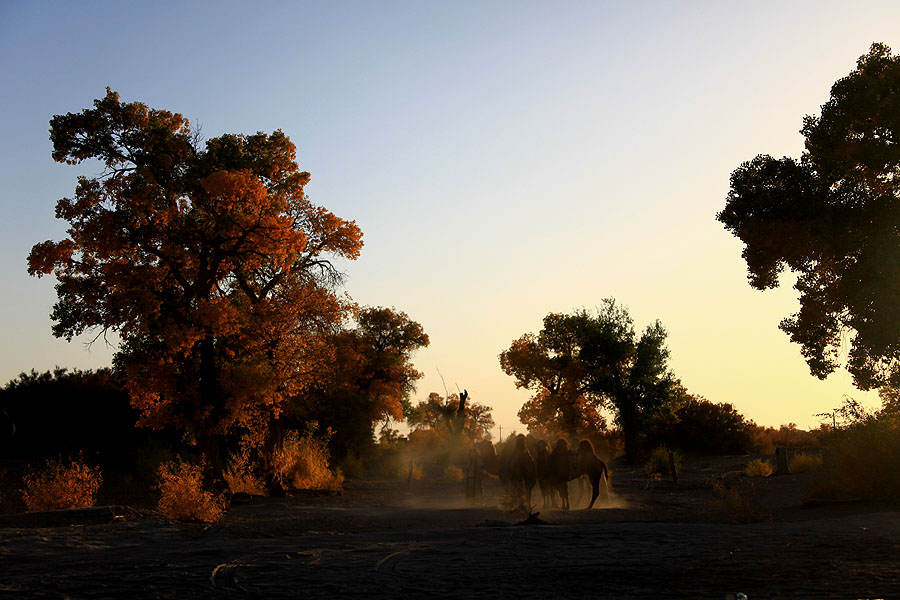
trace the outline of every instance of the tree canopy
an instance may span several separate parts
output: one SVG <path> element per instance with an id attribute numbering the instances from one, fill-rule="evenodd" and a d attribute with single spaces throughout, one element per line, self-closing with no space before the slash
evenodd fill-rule
<path id="1" fill-rule="evenodd" d="M 884 44 L 873 44 L 868 53 L 859 58 L 856 69 L 833 85 L 829 101 L 821 107 L 821 116 L 806 116 L 801 133 L 806 137 L 805 150 L 799 160 L 761 155 L 743 164 L 731 174 L 731 186 L 724 208 L 716 218 L 744 243 L 743 256 L 746 261 L 750 286 L 762 290 L 778 287 L 780 275 L 786 268 L 795 274 L 801 309 L 779 325 L 800 347 L 812 374 L 823 379 L 844 363 L 861 390 L 900 384 L 900 240 L 900 94 L 900 59 Z M 848 349 L 845 361 L 841 350 Z"/>
<path id="2" fill-rule="evenodd" d="M 430 429 L 438 431 L 444 439 L 458 435 L 465 439 L 474 441 L 491 438 L 490 432 L 495 424 L 492 417 L 491 407 L 469 401 L 464 404 L 462 416 L 459 412 L 460 396 L 455 393 L 445 397 L 435 392 L 431 392 L 426 400 L 411 408 L 408 420 L 410 426 L 416 429 Z"/>
<path id="3" fill-rule="evenodd" d="M 332 336 L 330 342 L 334 350 L 332 362 L 320 371 L 317 382 L 288 403 L 287 414 L 290 426 L 299 428 L 304 421 L 313 420 L 334 430 L 331 445 L 334 457 L 343 457 L 352 452 L 359 454 L 366 445 L 373 443 L 373 425 L 378 422 L 403 421 L 416 381 L 423 376 L 412 364 L 412 354 L 420 348 L 429 346 L 429 339 L 422 326 L 405 313 L 394 308 L 368 307 L 359 310 L 355 328 L 342 329 Z"/>
<path id="4" fill-rule="evenodd" d="M 582 310 L 569 315 L 552 313 L 544 318 L 544 327 L 538 335 L 527 334 L 512 343 L 509 349 L 500 354 L 501 368 L 515 378 L 517 387 L 531 389 L 535 394 L 520 412 L 520 418 L 538 415 L 547 423 L 556 422 L 562 432 L 572 435 L 590 434 L 588 427 L 599 427 L 603 423 L 597 409 L 606 408 L 614 412 L 616 424 L 621 428 L 629 457 L 633 458 L 640 445 L 640 437 L 655 420 L 670 416 L 681 387 L 668 365 L 669 352 L 665 345 L 666 331 L 659 321 L 650 324 L 638 338 L 629 313 L 611 297 L 602 301 L 595 314 Z"/>
<path id="5" fill-rule="evenodd" d="M 285 134 L 223 135 L 203 143 L 180 114 L 150 108 L 138 102 L 124 103 L 109 89 L 89 110 L 52 117 L 50 132 L 54 160 L 71 164 L 97 158 L 105 168 L 97 177 L 79 177 L 74 197 L 58 201 L 55 215 L 69 224 L 67 239 L 36 244 L 28 257 L 29 274 L 56 276 L 58 300 L 52 314 L 54 335 L 69 339 L 89 331 L 101 336 L 111 331 L 120 336 L 114 362 L 126 372 L 131 401 L 140 413 L 140 424 L 156 428 L 177 426 L 210 448 L 224 437 L 239 437 L 251 444 L 260 444 L 287 401 L 309 387 L 333 354 L 326 337 L 351 314 L 352 304 L 335 293 L 342 276 L 332 261 L 358 258 L 363 236 L 357 225 L 313 204 L 303 191 L 311 176 L 297 167 L 294 146 Z"/>

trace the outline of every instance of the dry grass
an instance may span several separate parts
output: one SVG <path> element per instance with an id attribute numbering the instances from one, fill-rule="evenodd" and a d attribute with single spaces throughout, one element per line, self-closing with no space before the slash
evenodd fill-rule
<path id="1" fill-rule="evenodd" d="M 48 461 L 43 468 L 23 478 L 24 487 L 21 492 L 28 512 L 76 508 L 87 508 L 95 505 L 96 495 L 102 482 L 102 478 L 99 468 L 90 468 L 79 458 L 67 463 L 59 461 Z"/>
<path id="2" fill-rule="evenodd" d="M 329 454 L 327 447 L 328 432 L 325 437 L 315 435 L 315 425 L 302 436 L 295 431 L 289 431 L 273 453 L 271 463 L 275 478 L 283 487 L 295 489 L 337 490 L 342 487 L 344 477 L 341 472 L 333 473 L 328 467 Z"/>
<path id="3" fill-rule="evenodd" d="M 267 490 L 262 478 L 257 475 L 254 471 L 251 462 L 245 453 L 233 458 L 227 469 L 223 472 L 223 477 L 232 493 L 244 493 L 252 495 L 267 495 Z"/>
<path id="4" fill-rule="evenodd" d="M 161 495 L 158 506 L 160 513 L 167 518 L 186 521 L 217 522 L 224 516 L 225 503 L 223 498 L 214 496 L 202 487 L 202 478 L 203 464 L 195 465 L 177 460 L 164 463 L 158 468 L 159 488 Z"/>
<path id="5" fill-rule="evenodd" d="M 770 515 L 762 511 L 754 498 L 755 486 L 753 482 L 749 480 L 729 483 L 722 480 L 713 481 L 712 487 L 719 499 L 719 503 L 733 523 L 746 524 L 758 522 L 768 519 Z"/>
<path id="6" fill-rule="evenodd" d="M 671 452 L 674 456 L 674 464 L 676 473 L 680 473 L 683 459 L 681 453 L 676 450 L 670 450 L 666 445 L 661 445 L 654 449 L 651 453 L 645 467 L 648 476 L 652 479 L 655 474 L 666 475 L 672 475 L 669 457 Z"/>
<path id="7" fill-rule="evenodd" d="M 814 473 L 822 470 L 822 457 L 803 453 L 799 453 L 792 457 L 789 467 L 792 473 Z"/>
<path id="8" fill-rule="evenodd" d="M 748 476 L 755 477 L 767 477 L 771 475 L 773 471 L 771 463 L 766 460 L 760 459 L 753 459 L 746 466 L 745 471 Z"/>

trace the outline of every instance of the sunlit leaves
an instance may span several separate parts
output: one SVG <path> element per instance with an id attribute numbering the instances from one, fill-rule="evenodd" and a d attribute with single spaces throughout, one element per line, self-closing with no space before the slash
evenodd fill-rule
<path id="1" fill-rule="evenodd" d="M 152 109 L 140 103 L 124 103 L 110 90 L 89 109 L 52 118 L 53 159 L 72 164 L 96 157 L 107 167 L 97 178 L 79 178 L 74 197 L 60 200 L 55 213 L 69 224 L 67 240 L 36 244 L 28 258 L 31 275 L 54 274 L 59 298 L 53 313 L 55 335 L 70 338 L 88 331 L 116 331 L 121 341 L 115 362 L 127 372 L 129 390 L 145 426 L 181 426 L 201 440 L 233 434 L 261 443 L 272 420 L 279 416 L 282 405 L 308 387 L 334 353 L 330 335 L 351 313 L 352 305 L 335 294 L 334 287 L 342 279 L 331 258 L 356 259 L 363 239 L 359 227 L 310 202 L 303 191 L 310 177 L 296 165 L 294 144 L 282 133 L 220 136 L 201 147 L 187 120 L 177 113 Z"/>

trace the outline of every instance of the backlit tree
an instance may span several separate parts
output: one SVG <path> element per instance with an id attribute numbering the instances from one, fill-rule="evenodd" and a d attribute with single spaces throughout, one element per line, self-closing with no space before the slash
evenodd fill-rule
<path id="1" fill-rule="evenodd" d="M 591 430 L 605 425 L 598 411 L 604 408 L 615 414 L 615 422 L 621 429 L 629 459 L 635 458 L 645 432 L 657 422 L 671 418 L 681 387 L 668 366 L 669 352 L 665 345 L 666 331 L 660 322 L 651 323 L 638 337 L 628 312 L 612 298 L 605 298 L 594 314 L 582 309 L 570 315 L 552 313 L 545 317 L 543 329 L 538 335 L 527 334 L 514 341 L 509 349 L 500 354 L 501 368 L 516 379 L 516 386 L 532 390 L 534 395 L 518 414 L 523 421 L 560 427 L 566 434 L 583 436 L 596 432 Z"/>
<path id="2" fill-rule="evenodd" d="M 288 406 L 288 419 L 295 427 L 305 420 L 315 420 L 335 431 L 331 441 L 333 455 L 342 458 L 352 452 L 358 454 L 374 441 L 374 425 L 379 422 L 400 421 L 404 420 L 404 404 L 408 404 L 416 382 L 423 375 L 412 365 L 412 354 L 420 348 L 428 347 L 429 339 L 422 326 L 397 309 L 378 307 L 367 307 L 360 310 L 356 318 L 356 327 L 343 329 L 332 336 L 331 343 L 334 349 L 331 362 L 320 371 L 316 383 L 293 399 Z"/>
<path id="3" fill-rule="evenodd" d="M 873 44 L 869 52 L 858 60 L 856 69 L 833 85 L 829 101 L 821 107 L 820 117 L 806 116 L 801 132 L 806 138 L 805 150 L 799 160 L 761 155 L 743 164 L 731 174 L 731 187 L 724 208 L 716 218 L 745 245 L 743 252 L 751 287 L 762 290 L 778 287 L 780 274 L 787 268 L 798 276 L 794 286 L 799 295 L 800 309 L 779 325 L 799 345 L 812 374 L 823 379 L 844 362 L 859 389 L 871 389 L 887 384 L 900 386 L 900 237 L 900 59 L 884 44 Z"/>
<path id="4" fill-rule="evenodd" d="M 334 291 L 341 278 L 333 260 L 358 258 L 363 238 L 357 225 L 313 204 L 303 192 L 310 175 L 298 169 L 294 146 L 285 134 L 223 135 L 202 144 L 182 115 L 138 103 L 124 103 L 110 90 L 89 109 L 52 118 L 50 131 L 55 161 L 73 164 L 92 159 L 101 161 L 104 170 L 96 177 L 79 177 L 74 197 L 58 201 L 55 216 L 68 222 L 68 238 L 35 244 L 27 261 L 30 275 L 55 275 L 58 298 L 52 313 L 54 335 L 68 339 L 87 332 L 119 334 L 114 362 L 125 371 L 131 400 L 140 413 L 140 424 L 154 428 L 177 427 L 192 436 L 215 463 L 222 439 L 241 439 L 246 445 L 259 445 L 287 400 L 306 389 L 333 354 L 327 337 L 348 316 L 351 306 Z"/>

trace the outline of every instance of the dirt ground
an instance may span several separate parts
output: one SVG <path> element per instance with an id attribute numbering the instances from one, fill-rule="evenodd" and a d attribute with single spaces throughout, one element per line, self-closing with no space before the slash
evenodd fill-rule
<path id="1" fill-rule="evenodd" d="M 570 511 L 543 509 L 537 487 L 533 497 L 545 524 L 515 525 L 523 518 L 498 506 L 500 487 L 496 480 L 486 480 L 484 502 L 467 503 L 460 483 L 442 481 L 350 480 L 340 495 L 304 493 L 285 498 L 254 498 L 233 504 L 224 521 L 213 525 L 167 522 L 148 509 L 116 505 L 83 510 L 0 516 L 0 598 L 318 598 L 347 596 L 457 598 L 722 598 L 741 591 L 751 600 L 785 598 L 900 598 L 900 508 L 854 501 L 828 502 L 809 499 L 807 488 L 815 474 L 750 479 L 742 474 L 749 457 L 722 457 L 687 460 L 677 486 L 671 479 L 652 481 L 638 468 L 614 465 L 609 500 L 587 512 L 584 498 Z M 578 498 L 578 485 L 572 484 L 572 497 Z M 716 480 L 726 487 L 715 491 Z"/>

